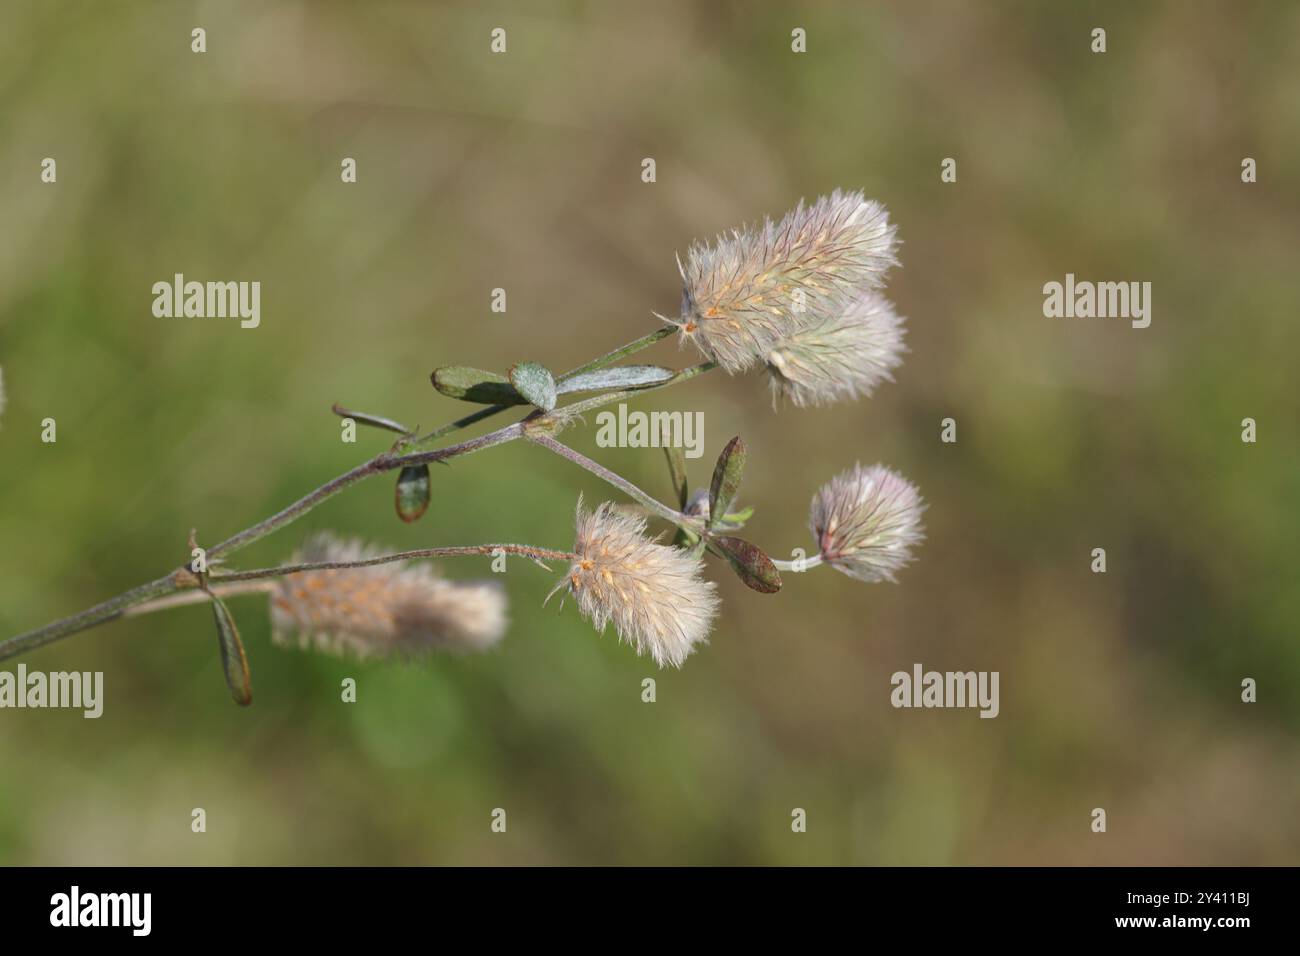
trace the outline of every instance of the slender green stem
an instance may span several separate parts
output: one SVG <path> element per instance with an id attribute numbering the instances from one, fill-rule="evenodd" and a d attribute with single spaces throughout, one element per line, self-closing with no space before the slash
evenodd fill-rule
<path id="1" fill-rule="evenodd" d="M 0 660 L 7 659 L 120 617 L 127 608 L 175 590 L 178 586 L 174 575 L 168 575 L 128 591 L 77 614 L 6 640 L 0 644 Z"/>
<path id="2" fill-rule="evenodd" d="M 407 447 L 415 448 L 428 444 L 453 432 L 467 427 L 507 409 L 518 406 L 500 405 L 492 405 L 444 425 L 408 442 Z"/>
<path id="3" fill-rule="evenodd" d="M 386 456 L 381 455 L 331 480 L 270 517 L 236 534 L 208 550 L 209 558 L 238 550 L 291 522 L 334 495 L 360 480 L 378 472 L 378 462 Z"/>
<path id="4" fill-rule="evenodd" d="M 528 437 L 537 444 L 576 464 L 621 490 L 629 496 L 656 514 L 675 525 L 697 533 L 704 531 L 703 521 L 681 513 L 663 504 L 631 482 L 568 446 L 544 434 L 530 433 Z"/>
<path id="5" fill-rule="evenodd" d="M 667 325 L 635 340 L 583 365 L 574 368 L 560 376 L 557 382 L 562 382 L 582 373 L 602 368 L 647 348 L 677 331 L 677 325 Z"/>

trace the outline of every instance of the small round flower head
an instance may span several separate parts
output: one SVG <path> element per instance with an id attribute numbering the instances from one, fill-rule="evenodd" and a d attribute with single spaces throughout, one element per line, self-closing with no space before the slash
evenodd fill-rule
<path id="1" fill-rule="evenodd" d="M 437 577 L 428 565 L 404 565 L 397 562 L 366 567 L 302 572 L 278 578 L 271 596 L 273 639 L 279 644 L 293 644 L 339 654 L 351 652 L 361 656 L 411 656 L 430 651 L 481 651 L 498 643 L 506 628 L 506 602 L 502 589 L 494 582 L 453 582 Z M 290 563 L 341 562 L 363 560 L 377 553 L 356 540 L 340 541 L 327 534 L 311 538 Z"/>
<path id="2" fill-rule="evenodd" d="M 895 572 L 911 561 L 911 548 L 924 538 L 920 516 L 925 507 L 916 487 L 898 474 L 880 465 L 867 468 L 857 465 L 824 485 L 812 500 L 809 523 L 822 560 L 849 576 L 868 582 L 893 581 Z"/>
<path id="3" fill-rule="evenodd" d="M 797 331 L 821 304 L 856 290 L 880 288 L 888 268 L 896 263 L 896 230 L 882 204 L 866 200 L 860 191 L 847 193 L 838 190 L 807 207 L 802 202 L 777 224 L 766 218 L 760 227 L 735 230 L 730 237 L 719 237 L 714 246 L 695 244 L 689 249 L 685 265 L 679 264 L 684 284 L 681 318 L 676 321 L 683 339 L 692 339 L 704 354 L 732 374 L 762 361 L 777 343 Z"/>
<path id="4" fill-rule="evenodd" d="M 892 371 L 900 365 L 905 348 L 903 323 L 887 299 L 877 292 L 864 292 L 848 298 L 842 307 L 814 317 L 807 326 L 781 341 L 765 357 L 766 368 L 774 399 L 785 398 L 797 406 L 822 405 L 869 395 L 881 380 L 892 380 Z"/>
<path id="5" fill-rule="evenodd" d="M 683 549 L 661 544 L 645 535 L 646 519 L 617 512 L 609 502 L 601 505 L 593 512 L 586 512 L 579 499 L 576 523 L 575 558 L 556 590 L 565 587 L 576 599 L 580 612 L 601 633 L 612 620 L 621 639 L 634 647 L 638 655 L 648 653 L 660 667 L 671 665 L 679 667 L 699 643 L 705 641 L 718 608 L 715 584 L 702 578 L 703 563 Z"/>

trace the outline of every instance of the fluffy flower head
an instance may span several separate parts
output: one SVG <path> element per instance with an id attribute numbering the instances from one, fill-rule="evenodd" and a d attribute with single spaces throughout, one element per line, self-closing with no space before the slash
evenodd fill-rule
<path id="1" fill-rule="evenodd" d="M 797 406 L 822 405 L 869 395 L 882 380 L 892 380 L 892 371 L 900 365 L 905 348 L 903 323 L 887 299 L 877 292 L 864 292 L 846 299 L 842 308 L 829 310 L 777 344 L 765 357 L 766 370 L 774 398 L 785 398 Z"/>
<path id="2" fill-rule="evenodd" d="M 810 526 L 822 560 L 851 577 L 870 582 L 894 579 L 895 572 L 911 561 L 911 549 L 924 538 L 920 516 L 925 506 L 916 487 L 898 474 L 880 465 L 867 468 L 857 465 L 828 482 L 813 498 L 810 513 Z"/>
<path id="3" fill-rule="evenodd" d="M 740 229 L 710 245 L 693 244 L 681 269 L 684 287 L 680 320 L 676 322 L 684 339 L 691 339 L 709 359 L 714 360 L 729 372 L 742 371 L 763 360 L 770 350 L 841 296 L 882 286 L 887 269 L 896 263 L 896 230 L 882 204 L 866 200 L 861 192 L 835 192 L 806 207 L 802 202 L 777 224 L 766 218 L 760 226 Z"/>
<path id="4" fill-rule="evenodd" d="M 634 647 L 638 655 L 648 653 L 659 666 L 680 666 L 698 644 L 706 639 L 719 605 L 715 584 L 702 578 L 703 563 L 683 549 L 665 545 L 645 535 L 646 519 L 617 512 L 608 502 L 591 512 L 585 511 L 579 499 L 576 523 L 575 558 L 556 590 L 566 587 L 576 600 L 581 613 L 600 632 L 612 621 L 621 639 Z"/>
<path id="5" fill-rule="evenodd" d="M 430 651 L 481 651 L 499 642 L 506 628 L 506 598 L 496 582 L 453 582 L 437 577 L 429 566 L 392 563 L 359 568 L 302 572 L 278 578 L 270 599 L 274 641 L 338 653 L 352 652 L 360 656 L 408 656 Z M 377 553 L 355 540 L 341 541 L 327 534 L 311 538 L 290 563 L 339 562 L 362 560 Z"/>

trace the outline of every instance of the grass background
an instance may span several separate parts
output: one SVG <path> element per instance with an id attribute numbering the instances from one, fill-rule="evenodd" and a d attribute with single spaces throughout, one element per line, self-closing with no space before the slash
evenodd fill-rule
<path id="1" fill-rule="evenodd" d="M 184 559 L 188 529 L 212 544 L 382 448 L 381 436 L 342 445 L 333 401 L 433 427 L 464 409 L 429 389 L 429 370 L 446 362 L 500 369 L 526 358 L 564 369 L 646 331 L 680 299 L 674 250 L 843 185 L 887 203 L 905 244 L 889 292 L 909 321 L 909 361 L 872 400 L 822 411 L 774 410 L 758 377 L 708 377 L 637 406 L 704 411 L 709 456 L 693 466 L 698 484 L 731 434 L 750 442 L 751 536 L 778 556 L 807 545 L 806 502 L 820 483 L 856 461 L 889 463 L 917 482 L 929 501 L 927 543 L 897 586 L 866 586 L 827 571 L 789 579 L 780 596 L 756 596 L 718 568 L 725 613 L 708 647 L 669 674 L 541 600 L 553 578 L 520 560 L 506 574 L 513 624 L 501 648 L 483 657 L 363 664 L 274 648 L 257 602 L 235 605 L 253 666 L 255 706 L 242 712 L 225 695 L 209 611 L 198 607 L 111 625 L 26 656 L 29 668 L 104 671 L 105 713 L 0 711 L 0 861 L 12 864 L 168 863 L 1295 864 L 1300 855 L 1298 406 L 1300 185 L 1300 8 L 1285 3 L 933 3 L 5 3 L 0 18 L 0 357 L 10 401 L 0 423 L 0 634 L 23 631 L 152 578 Z M 514 444 L 436 471 L 432 511 L 412 528 L 392 516 L 390 480 L 374 479 L 238 556 L 245 567 L 282 561 L 311 529 L 330 528 L 397 549 L 503 539 L 566 547 L 576 495 L 611 496 L 594 478 L 539 450 Z M 1001 672 L 1001 715 L 891 709 L 888 675 L 920 661 L 928 668 Z M 154 319 L 150 286 L 174 275 L 262 281 L 262 325 Z M 1153 282 L 1153 324 L 1043 318 L 1042 283 L 1078 278 Z M 590 427 L 576 445 L 666 497 L 669 483 L 659 452 L 595 449 Z M 486 561 L 447 563 L 452 577 L 483 577 Z M 508 54 L 488 54 L 488 32 L 507 28 Z M 339 183 L 341 157 L 358 159 L 359 182 Z M 358 678 L 359 703 L 339 702 L 342 677 Z M 1107 548 L 1109 573 L 1089 573 L 1091 548 Z M 43 157 L 58 159 L 58 185 L 38 181 Z M 508 834 L 489 833 L 492 808 L 508 809 Z M 58 419 L 58 444 L 38 441 L 43 417 Z M 1259 703 L 1239 702 L 1244 676 L 1259 680 Z M 808 810 L 808 833 L 790 833 L 791 807 Z M 1259 183 L 1240 182 L 1242 157 L 1259 161 Z M 1089 52 L 1092 27 L 1108 29 L 1108 52 Z M 190 808 L 207 810 L 208 833 L 190 833 Z M 958 420 L 958 443 L 938 441 L 943 417 Z M 1088 830 L 1095 806 L 1109 811 L 1108 834 Z M 192 27 L 206 27 L 208 53 L 190 53 Z M 939 162 L 957 158 L 958 183 L 940 183 Z M 488 311 L 496 286 L 508 289 L 508 314 Z M 1245 416 L 1259 421 L 1258 444 L 1239 441 Z M 790 53 L 793 27 L 807 29 L 808 53 Z M 658 702 L 640 702 L 643 677 L 657 677 Z M 658 182 L 639 181 L 644 156 L 657 159 Z M 667 342 L 647 358 L 686 363 Z"/>

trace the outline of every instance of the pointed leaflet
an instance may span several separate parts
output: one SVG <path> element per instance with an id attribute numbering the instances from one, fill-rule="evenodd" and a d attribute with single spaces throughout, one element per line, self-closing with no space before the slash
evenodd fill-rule
<path id="1" fill-rule="evenodd" d="M 427 464 L 403 467 L 398 478 L 395 491 L 395 505 L 397 514 L 405 523 L 412 523 L 418 520 L 427 510 L 430 500 L 430 472 Z"/>
<path id="2" fill-rule="evenodd" d="M 719 456 L 713 476 L 710 492 L 710 527 L 716 526 L 731 509 L 739 489 L 747 457 L 747 448 L 741 437 L 737 436 L 732 438 Z"/>
<path id="3" fill-rule="evenodd" d="M 252 701 L 250 672 L 244 649 L 232 616 L 224 603 L 209 591 L 213 604 L 213 610 L 218 634 L 221 657 L 225 678 L 232 697 L 240 706 L 249 706 Z"/>
<path id="4" fill-rule="evenodd" d="M 738 576 L 751 589 L 764 593 L 775 593 L 781 589 L 781 580 L 779 572 L 769 557 L 761 549 L 749 542 L 736 537 L 715 535 L 709 538 L 709 550 L 725 558 Z"/>
<path id="5" fill-rule="evenodd" d="M 682 447 L 673 445 L 670 440 L 670 428 L 666 422 L 663 429 L 662 444 L 665 452 L 672 482 L 677 495 L 680 509 L 685 509 L 689 499 L 689 490 L 684 451 Z"/>
<path id="6" fill-rule="evenodd" d="M 557 390 L 559 394 L 581 391 L 613 389 L 638 388 L 665 382 L 675 374 L 671 369 L 650 365 L 631 365 L 606 368 L 565 377 L 557 382 Z"/>
<path id="7" fill-rule="evenodd" d="M 523 362 L 515 365 L 510 369 L 510 381 L 516 391 L 528 401 L 544 411 L 550 411 L 556 406 L 557 392 L 555 380 L 548 369 L 536 362 Z"/>
<path id="8" fill-rule="evenodd" d="M 342 407 L 338 403 L 334 403 L 332 410 L 335 414 L 345 419 L 349 418 L 358 423 L 389 430 L 407 437 L 412 435 L 411 430 L 393 420 L 380 416 L 350 410 Z"/>
<path id="9" fill-rule="evenodd" d="M 464 366 L 449 366 L 436 369 L 431 376 L 432 385 L 445 396 L 475 403 L 508 405 L 525 404 L 528 400 L 521 395 L 504 376 L 491 372 Z"/>

